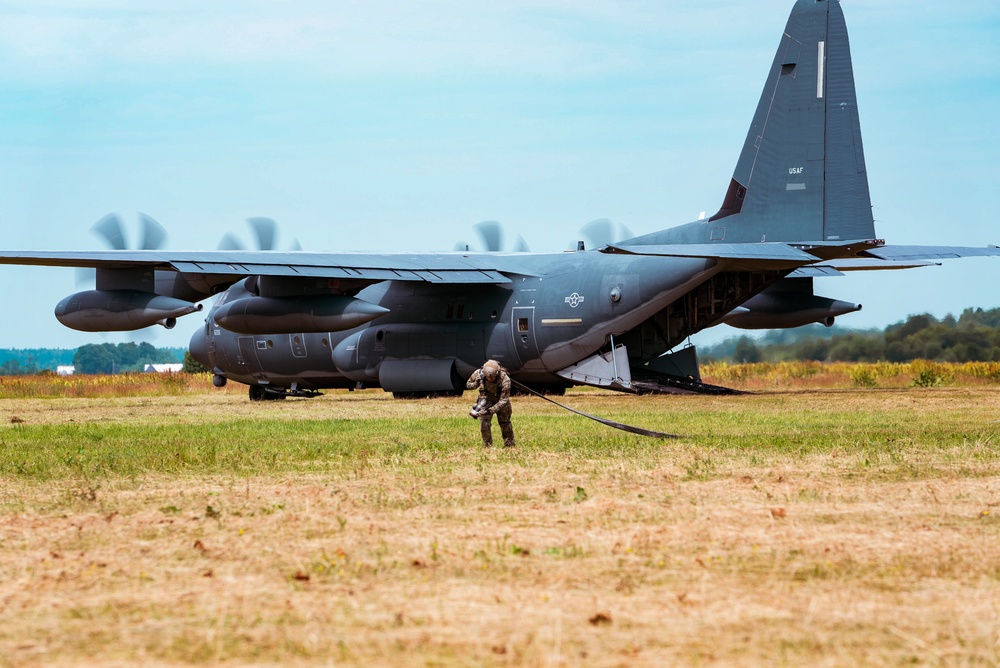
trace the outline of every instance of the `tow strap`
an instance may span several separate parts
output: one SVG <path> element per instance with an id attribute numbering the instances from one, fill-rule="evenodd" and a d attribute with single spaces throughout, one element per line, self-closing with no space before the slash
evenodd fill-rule
<path id="1" fill-rule="evenodd" d="M 632 433 L 644 436 L 663 439 L 670 438 L 681 438 L 676 434 L 671 434 L 659 432 L 629 425 L 585 413 L 562 404 L 538 392 L 511 378 L 511 383 L 529 394 L 539 397 L 564 409 L 581 416 L 598 422 L 610 427 Z"/>

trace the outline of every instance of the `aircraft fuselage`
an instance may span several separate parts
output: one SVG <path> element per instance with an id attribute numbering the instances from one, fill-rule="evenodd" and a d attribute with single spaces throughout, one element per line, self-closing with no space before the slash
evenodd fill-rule
<path id="1" fill-rule="evenodd" d="M 631 330 L 719 271 L 719 264 L 713 260 L 694 258 L 666 258 L 580 252 L 523 256 L 524 267 L 542 269 L 534 275 L 516 276 L 509 285 L 443 285 L 406 281 L 388 281 L 364 288 L 355 297 L 390 311 L 365 325 L 338 332 L 245 335 L 225 330 L 214 319 L 215 312 L 235 299 L 257 299 L 239 282 L 221 295 L 209 312 L 205 328 L 192 338 L 192 352 L 212 369 L 230 379 L 245 383 L 312 389 L 385 385 L 394 361 L 424 361 L 423 366 L 412 367 L 414 373 L 451 373 L 455 384 L 492 357 L 525 382 L 563 383 L 554 373 L 589 356 L 606 344 L 609 338 Z M 433 369 L 432 360 L 450 364 Z"/>

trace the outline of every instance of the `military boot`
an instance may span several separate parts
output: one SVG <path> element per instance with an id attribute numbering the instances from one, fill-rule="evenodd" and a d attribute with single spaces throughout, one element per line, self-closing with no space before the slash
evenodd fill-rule
<path id="1" fill-rule="evenodd" d="M 505 447 L 515 447 L 515 438 L 511 422 L 501 422 L 500 425 Z"/>
<path id="2" fill-rule="evenodd" d="M 488 416 L 487 418 L 480 420 L 481 426 L 481 433 L 483 445 L 485 447 L 492 447 L 493 445 L 491 426 L 492 416 Z"/>

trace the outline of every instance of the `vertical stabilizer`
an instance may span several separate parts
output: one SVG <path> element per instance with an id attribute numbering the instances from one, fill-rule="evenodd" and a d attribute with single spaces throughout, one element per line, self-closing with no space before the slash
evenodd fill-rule
<path id="1" fill-rule="evenodd" d="M 735 170 L 720 210 L 708 219 L 635 239 L 627 243 L 784 242 L 839 241 L 875 238 L 848 35 L 839 0 L 797 0 L 787 22 Z"/>
<path id="2" fill-rule="evenodd" d="M 789 18 L 734 173 L 729 190 L 720 211 L 708 220 L 715 227 L 726 226 L 726 241 L 824 241 L 874 238 L 874 229 L 861 134 L 848 35 L 839 0 L 798 0 Z"/>

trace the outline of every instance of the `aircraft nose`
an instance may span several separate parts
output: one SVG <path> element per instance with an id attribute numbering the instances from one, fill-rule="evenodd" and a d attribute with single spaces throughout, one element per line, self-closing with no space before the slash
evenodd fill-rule
<path id="1" fill-rule="evenodd" d="M 189 344 L 189 351 L 192 357 L 207 368 L 212 370 L 213 366 L 209 357 L 207 343 L 207 336 L 203 328 L 195 332 L 192 337 Z"/>

